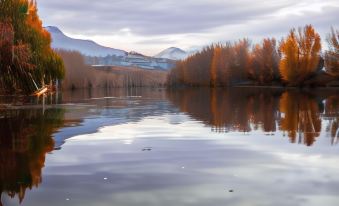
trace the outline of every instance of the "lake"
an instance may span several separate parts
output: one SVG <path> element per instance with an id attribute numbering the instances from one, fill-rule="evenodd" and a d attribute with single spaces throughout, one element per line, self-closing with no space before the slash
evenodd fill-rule
<path id="1" fill-rule="evenodd" d="M 19 205 L 30 206 L 46 205 L 53 206 L 82 206 L 86 205 L 108 206 L 113 205 L 130 206 L 227 205 L 237 206 L 258 205 L 290 206 L 338 205 L 339 171 L 339 91 L 334 89 L 321 89 L 304 91 L 292 90 L 249 88 L 211 89 L 175 89 L 128 89 L 102 90 L 82 90 L 64 93 L 46 97 L 42 107 L 42 100 L 8 97 L 0 97 L 2 104 L 0 111 L 0 181 L 1 206 Z"/>

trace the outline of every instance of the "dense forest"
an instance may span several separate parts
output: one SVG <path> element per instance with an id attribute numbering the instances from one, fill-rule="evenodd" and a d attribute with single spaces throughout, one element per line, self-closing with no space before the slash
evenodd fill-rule
<path id="1" fill-rule="evenodd" d="M 49 33 L 42 27 L 42 23 L 37 13 L 37 5 L 35 1 L 29 0 L 1 0 L 0 5 L 0 84 L 1 92 L 12 93 L 21 93 L 30 94 L 45 83 L 50 83 L 64 76 L 64 68 L 62 59 L 51 49 L 51 38 Z"/>
<path id="2" fill-rule="evenodd" d="M 269 85 L 302 86 L 306 85 L 313 86 L 322 86 L 332 81 L 338 80 L 339 74 L 339 31 L 333 29 L 327 38 L 329 49 L 322 56 L 321 49 L 321 40 L 319 35 L 315 30 L 312 25 L 306 25 L 304 28 L 292 29 L 287 36 L 279 42 L 273 38 L 265 38 L 260 44 L 256 44 L 252 46 L 250 40 L 244 39 L 234 42 L 227 42 L 224 44 L 214 44 L 193 55 L 182 61 L 178 62 L 175 68 L 171 70 L 168 76 L 168 84 L 172 86 L 184 85 L 191 86 L 209 86 L 214 87 L 236 85 Z"/>

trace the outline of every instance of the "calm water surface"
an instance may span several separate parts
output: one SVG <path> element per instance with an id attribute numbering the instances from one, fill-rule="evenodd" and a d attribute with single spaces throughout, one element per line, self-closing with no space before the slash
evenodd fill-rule
<path id="1" fill-rule="evenodd" d="M 0 116 L 0 184 L 1 204 L 5 206 L 19 205 L 30 206 L 46 205 L 53 206 L 93 206 L 156 206 L 193 205 L 210 206 L 231 205 L 236 206 L 259 205 L 290 206 L 338 205 L 339 173 L 339 92 L 335 90 L 319 90 L 303 92 L 266 89 L 252 89 L 238 88 L 225 90 L 191 89 L 167 91 L 162 89 L 144 89 L 101 91 L 80 91 L 64 93 L 54 97 L 46 98 L 44 107 L 33 103 L 37 100 L 26 100 L 23 106 L 17 99 L 1 97 Z"/>

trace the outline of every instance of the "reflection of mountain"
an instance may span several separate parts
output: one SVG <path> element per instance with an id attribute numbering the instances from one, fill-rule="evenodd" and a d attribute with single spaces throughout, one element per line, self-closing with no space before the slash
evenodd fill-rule
<path id="1" fill-rule="evenodd" d="M 44 167 L 45 157 L 46 153 L 51 152 L 54 147 L 54 142 L 51 135 L 60 127 L 63 125 L 63 110 L 58 109 L 46 110 L 44 116 L 41 110 L 11 110 L 1 111 L 0 126 L 0 198 L 2 193 L 6 193 L 13 199 L 17 194 L 20 202 L 24 199 L 26 188 L 38 187 L 42 180 L 42 168 Z"/>
<path id="2" fill-rule="evenodd" d="M 177 109 L 170 105 L 165 99 L 164 92 L 158 89 L 144 88 L 134 88 L 134 89 L 90 90 L 85 90 L 81 92 L 75 91 L 64 92 L 62 99 L 63 103 L 76 103 L 73 106 L 69 105 L 65 113 L 65 119 L 66 125 L 56 133 L 53 135 L 55 140 L 56 148 L 60 148 L 64 144 L 65 140 L 74 136 L 82 134 L 88 134 L 96 132 L 100 128 L 106 126 L 122 124 L 124 123 L 138 121 L 145 117 L 159 115 L 176 111 Z"/>
<path id="3" fill-rule="evenodd" d="M 213 131 L 218 132 L 227 132 L 231 131 L 248 132 L 255 130 L 260 130 L 266 133 L 273 132 L 279 130 L 287 133 L 292 143 L 298 142 L 309 146 L 313 145 L 321 130 L 321 113 L 328 118 L 332 115 L 328 129 L 331 133 L 333 143 L 338 141 L 339 132 L 338 128 L 339 106 L 337 96 L 329 98 L 326 102 L 326 108 L 323 113 L 323 105 L 322 100 L 323 96 L 317 100 L 316 96 L 304 93 L 292 91 L 284 92 L 278 90 L 236 88 L 227 90 L 209 89 L 186 89 L 179 92 L 168 92 L 168 99 L 183 112 L 187 113 L 195 119 L 202 120 L 205 124 L 210 125 Z"/>

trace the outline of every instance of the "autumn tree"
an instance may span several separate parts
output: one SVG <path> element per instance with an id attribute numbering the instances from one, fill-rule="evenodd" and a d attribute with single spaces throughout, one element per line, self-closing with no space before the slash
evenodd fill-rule
<path id="1" fill-rule="evenodd" d="M 277 50 L 276 41 L 274 38 L 270 39 L 268 38 L 263 40 L 262 44 L 257 44 L 253 47 L 252 54 L 252 69 L 250 73 L 250 76 L 261 84 L 270 84 L 275 79 L 279 79 L 279 60 L 280 58 Z"/>
<path id="2" fill-rule="evenodd" d="M 210 74 L 211 81 L 210 83 L 212 87 L 217 86 L 218 84 L 217 79 L 219 71 L 221 70 L 223 66 L 222 63 L 222 49 L 221 45 L 216 45 L 213 52 L 212 65 L 211 63 Z"/>
<path id="3" fill-rule="evenodd" d="M 169 85 L 174 86 L 182 85 L 197 86 L 210 86 L 210 70 L 213 56 L 214 52 L 214 45 L 203 48 L 200 52 L 199 52 L 181 61 L 177 62 L 175 68 L 171 69 L 169 72 L 167 80 Z"/>
<path id="4" fill-rule="evenodd" d="M 1 70 L 2 70 L 0 78 L 1 83 L 1 87 L 9 92 L 20 91 L 28 94 L 36 89 L 33 80 L 40 86 L 45 82 L 49 82 L 57 79 L 61 79 L 64 75 L 64 68 L 62 60 L 51 48 L 51 38 L 49 33 L 42 27 L 42 23 L 37 13 L 37 5 L 35 1 L 27 0 L 1 0 L 0 5 L 0 49 L 7 52 L 1 52 L 0 61 L 1 59 Z"/>
<path id="5" fill-rule="evenodd" d="M 175 68 L 170 71 L 168 79 L 170 86 L 175 83 L 179 84 L 195 86 L 227 86 L 245 79 L 250 68 L 250 52 L 249 48 L 250 44 L 249 40 L 243 39 L 234 43 L 228 42 L 225 44 L 219 44 L 206 47 L 201 51 L 178 63 Z"/>
<path id="6" fill-rule="evenodd" d="M 233 48 L 234 56 L 233 60 L 231 63 L 230 68 L 230 72 L 232 76 L 232 79 L 233 83 L 236 82 L 247 79 L 251 71 L 250 64 L 250 46 L 251 44 L 249 40 L 245 38 L 240 40 L 234 44 Z"/>
<path id="7" fill-rule="evenodd" d="M 14 33 L 12 25 L 8 22 L 0 22 L 0 73 L 0 89 L 12 91 L 17 88 L 29 89 L 27 86 L 31 85 L 29 81 L 29 72 L 33 70 L 33 66 L 30 62 L 31 55 L 29 48 L 27 44 L 23 44 L 21 41 L 14 45 Z"/>
<path id="8" fill-rule="evenodd" d="M 334 30 L 334 28 L 331 28 L 331 33 L 328 35 L 327 40 L 329 46 L 329 50 L 325 52 L 325 64 L 326 72 L 327 72 L 332 75 L 337 76 L 339 76 L 339 32 L 338 30 Z"/>
<path id="9" fill-rule="evenodd" d="M 194 86 L 212 86 L 210 87 L 235 85 L 244 83 L 248 80 L 258 82 L 263 85 L 270 85 L 274 81 L 284 81 L 293 86 L 299 86 L 323 67 L 323 62 L 320 56 L 321 45 L 319 36 L 311 25 L 308 25 L 304 28 L 299 28 L 298 31 L 292 29 L 286 39 L 283 39 L 278 50 L 277 44 L 275 39 L 264 39 L 261 44 L 256 44 L 251 51 L 251 42 L 247 39 L 242 39 L 235 42 L 227 42 L 223 44 L 212 45 L 182 61 L 169 73 L 169 85 L 179 84 Z"/>
<path id="10" fill-rule="evenodd" d="M 280 51 L 282 55 L 282 58 L 280 62 L 280 72 L 283 80 L 287 82 L 291 85 L 301 85 L 304 80 L 305 80 L 316 71 L 319 63 L 320 54 L 321 46 L 321 40 L 319 35 L 310 24 L 303 28 L 299 28 L 297 33 L 295 29 L 291 29 L 290 33 L 286 39 L 283 39 L 280 45 Z"/>

